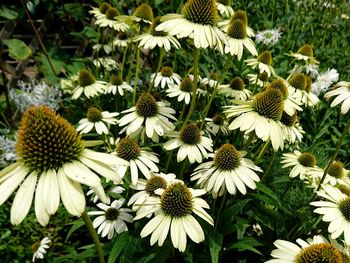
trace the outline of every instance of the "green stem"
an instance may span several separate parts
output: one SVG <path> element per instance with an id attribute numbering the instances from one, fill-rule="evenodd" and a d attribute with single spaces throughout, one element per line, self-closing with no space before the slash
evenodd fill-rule
<path id="1" fill-rule="evenodd" d="M 139 66 L 140 50 L 140 48 L 137 49 L 136 60 L 136 71 L 134 80 L 134 84 L 133 99 L 133 105 L 135 105 L 136 99 L 136 93 L 138 80 Z"/>
<path id="2" fill-rule="evenodd" d="M 152 82 L 149 87 L 148 92 L 151 92 L 152 87 L 154 87 L 155 80 L 156 76 L 158 73 L 160 69 L 162 62 L 165 52 L 164 48 L 160 48 L 160 51 L 158 63 L 154 77 L 152 81 Z"/>
<path id="3" fill-rule="evenodd" d="M 250 132 L 249 136 L 243 148 L 247 151 L 249 147 L 255 136 L 255 133 L 254 132 Z"/>
<path id="4" fill-rule="evenodd" d="M 224 206 L 226 202 L 227 191 L 225 191 L 225 192 L 222 199 L 219 210 L 217 216 L 215 223 L 215 230 L 217 230 L 217 228 L 220 222 L 222 211 Z"/>
<path id="5" fill-rule="evenodd" d="M 133 66 L 129 65 L 128 71 L 126 79 L 126 82 L 129 83 L 131 76 L 131 71 L 132 67 Z M 131 59 L 133 59 L 130 61 L 134 61 L 136 54 L 139 49 L 137 45 L 135 45 L 135 48 L 132 55 Z"/>
<path id="6" fill-rule="evenodd" d="M 99 262 L 99 263 L 103 263 L 105 262 L 102 248 L 97 234 L 93 226 L 92 222 L 86 212 L 85 210 L 82 215 L 82 218 L 91 236 L 96 248 L 98 256 Z"/>
<path id="7" fill-rule="evenodd" d="M 192 95 L 190 108 L 185 120 L 182 126 L 183 129 L 187 124 L 194 110 L 196 102 L 197 89 L 198 83 L 199 69 L 199 65 L 200 49 L 196 48 L 194 48 L 194 86 Z"/>
<path id="8" fill-rule="evenodd" d="M 120 76 L 123 80 L 123 73 L 125 61 L 127 52 L 129 46 L 128 45 L 125 49 L 122 60 L 122 63 L 120 72 Z"/>
<path id="9" fill-rule="evenodd" d="M 324 181 L 330 167 L 333 162 L 337 156 L 339 152 L 344 139 L 346 136 L 350 127 L 350 117 L 346 125 L 338 142 L 336 149 L 331 158 L 325 170 L 324 171 L 323 175 L 311 201 L 316 197 L 317 191 L 319 191 L 323 182 Z"/>
<path id="10" fill-rule="evenodd" d="M 180 173 L 179 178 L 181 180 L 183 180 L 184 174 L 187 164 L 187 157 L 183 162 Z"/>
<path id="11" fill-rule="evenodd" d="M 205 108 L 203 118 L 202 116 L 202 121 L 200 129 L 202 129 L 205 122 L 205 118 L 206 118 L 210 108 L 212 102 L 216 95 L 218 85 L 222 82 L 225 73 L 231 65 L 233 58 L 232 54 L 231 56 L 230 54 L 227 59 L 223 69 L 213 89 L 211 96 L 207 105 Z"/>
<path id="12" fill-rule="evenodd" d="M 186 103 L 184 101 L 183 104 L 182 110 L 179 117 L 177 122 L 178 124 L 182 121 L 186 107 Z"/>
<path id="13" fill-rule="evenodd" d="M 260 160 L 264 154 L 266 150 L 268 145 L 269 145 L 270 141 L 270 139 L 268 139 L 262 146 L 259 152 L 259 153 L 255 159 L 254 162 L 257 164 Z"/>
<path id="14" fill-rule="evenodd" d="M 260 181 L 263 181 L 265 177 L 268 173 L 268 172 L 272 166 L 273 163 L 276 156 L 276 152 L 274 150 L 274 152 L 268 167 L 267 168 L 264 172 L 263 176 L 262 176 Z"/>
<path id="15" fill-rule="evenodd" d="M 165 168 L 165 172 L 168 173 L 168 171 L 171 159 L 172 159 L 173 152 L 172 150 L 169 154 L 166 164 Z"/>

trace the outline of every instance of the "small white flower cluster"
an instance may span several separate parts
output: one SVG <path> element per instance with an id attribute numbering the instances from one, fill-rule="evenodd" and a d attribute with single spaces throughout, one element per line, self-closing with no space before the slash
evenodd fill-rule
<path id="1" fill-rule="evenodd" d="M 53 109 L 57 110 L 59 108 L 58 104 L 61 99 L 61 92 L 59 88 L 55 86 L 50 86 L 44 82 L 37 84 L 32 83 L 27 83 L 20 81 L 18 84 L 19 89 L 14 89 L 10 90 L 10 95 L 14 102 L 17 108 L 23 113 L 29 106 L 33 106 L 46 105 Z"/>
<path id="2" fill-rule="evenodd" d="M 330 69 L 329 69 L 325 72 L 317 77 L 316 81 L 313 83 L 312 84 L 312 92 L 317 96 L 326 91 L 332 84 L 333 83 L 338 81 L 339 79 L 339 74 L 336 69 L 332 69 L 334 68 Z"/>
<path id="3" fill-rule="evenodd" d="M 7 166 L 12 163 L 17 159 L 15 152 L 15 149 L 16 139 L 12 139 L 7 136 L 3 135 L 1 135 L 0 138 L 0 167 L 4 167 Z"/>
<path id="4" fill-rule="evenodd" d="M 277 29 L 273 29 L 261 31 L 259 32 L 255 35 L 255 39 L 256 43 L 262 43 L 266 45 L 273 45 L 277 44 L 282 34 L 282 33 L 278 27 Z"/>

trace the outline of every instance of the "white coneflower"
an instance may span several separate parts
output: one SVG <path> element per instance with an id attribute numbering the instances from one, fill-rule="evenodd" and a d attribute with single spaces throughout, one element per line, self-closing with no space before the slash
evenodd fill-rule
<path id="1" fill-rule="evenodd" d="M 133 41 L 140 41 L 139 45 L 137 46 L 142 47 L 148 49 L 153 49 L 157 46 L 164 49 L 167 52 L 169 52 L 172 46 L 177 49 L 181 47 L 180 44 L 176 38 L 168 33 L 163 31 L 156 31 L 155 29 L 161 22 L 161 18 L 157 16 L 154 20 L 148 33 L 145 33 L 135 37 Z"/>
<path id="2" fill-rule="evenodd" d="M 217 85 L 218 79 L 218 77 L 216 73 L 214 72 L 210 72 L 208 77 L 206 77 L 202 79 L 201 83 L 207 85 L 211 88 L 213 88 Z"/>
<path id="3" fill-rule="evenodd" d="M 332 239 L 336 239 L 342 234 L 344 234 L 345 243 L 350 246 L 350 197 L 346 194 L 342 193 L 339 189 L 329 185 L 324 185 L 322 190 L 318 191 L 317 195 L 322 198 L 324 198 L 328 201 L 315 201 L 310 203 L 310 205 L 317 207 L 314 211 L 315 213 L 323 215 L 322 220 L 326 222 L 329 222 L 328 231 L 331 235 Z"/>
<path id="4" fill-rule="evenodd" d="M 280 121 L 283 111 L 283 95 L 279 90 L 271 89 L 267 89 L 267 90 L 256 95 L 253 100 L 245 101 L 241 101 L 239 105 L 227 106 L 226 114 L 227 112 L 227 118 L 235 117 L 229 126 L 230 131 L 231 130 L 239 129 L 247 133 L 254 131 L 257 137 L 265 141 L 271 140 L 273 148 L 276 152 L 279 148 L 283 149 L 284 143 L 283 127 Z"/>
<path id="5" fill-rule="evenodd" d="M 79 74 L 78 81 L 78 85 L 73 91 L 73 93 L 72 98 L 75 99 L 79 98 L 83 92 L 87 98 L 91 98 L 98 95 L 102 94 L 105 92 L 106 86 L 107 83 L 103 81 L 96 81 L 92 74 L 87 70 L 86 69 L 82 69 Z"/>
<path id="6" fill-rule="evenodd" d="M 253 37 L 255 34 L 253 30 L 253 29 L 248 26 L 248 20 L 246 12 L 242 10 L 237 10 L 239 11 L 234 12 L 233 16 L 230 17 L 230 19 L 224 20 L 219 22 L 218 25 L 221 30 L 226 33 L 227 33 L 232 21 L 235 20 L 240 20 L 244 23 L 246 32 L 248 37 Z"/>
<path id="7" fill-rule="evenodd" d="M 258 32 L 255 36 L 255 41 L 258 43 L 262 43 L 268 46 L 271 45 L 271 46 L 277 44 L 282 34 L 279 27 L 275 29 L 266 30 Z"/>
<path id="8" fill-rule="evenodd" d="M 242 158 L 246 155 L 246 152 L 236 150 L 234 146 L 230 144 L 224 144 L 213 154 L 208 154 L 213 160 L 199 165 L 191 176 L 191 180 L 198 180 L 197 182 L 201 187 L 206 189 L 208 192 L 212 192 L 214 197 L 220 196 L 227 190 L 232 195 L 236 195 L 237 190 L 243 194 L 247 194 L 246 186 L 252 189 L 256 189 L 256 182 L 261 181 L 255 171 L 262 172 L 261 168 L 257 166 L 250 160 L 246 158 Z"/>
<path id="9" fill-rule="evenodd" d="M 128 163 L 115 156 L 90 150 L 84 148 L 84 143 L 74 127 L 63 118 L 51 109 L 45 106 L 30 108 L 24 113 L 20 125 L 16 148 L 18 158 L 17 162 L 0 171 L 0 205 L 4 203 L 15 190 L 19 187 L 11 207 L 11 224 L 20 224 L 28 213 L 35 193 L 35 213 L 40 225 L 46 225 L 49 221 L 49 217 L 57 211 L 61 199 L 65 207 L 70 214 L 80 217 L 85 208 L 85 197 L 80 183 L 92 187 L 102 201 L 106 202 L 106 197 L 97 173 L 117 183 L 121 182 L 121 177 L 112 169 L 118 162 L 122 165 L 128 165 Z"/>
<path id="10" fill-rule="evenodd" d="M 217 8 L 220 14 L 223 18 L 229 18 L 234 15 L 234 11 L 229 0 L 220 0 L 218 1 L 217 2 Z"/>
<path id="11" fill-rule="evenodd" d="M 117 93 L 121 96 L 124 96 L 124 91 L 133 92 L 133 88 L 126 82 L 122 80 L 122 78 L 118 75 L 112 75 L 110 78 L 110 82 L 107 84 L 105 93 L 111 93 L 114 95 L 118 94 Z"/>
<path id="12" fill-rule="evenodd" d="M 187 188 L 183 181 L 171 183 L 166 189 L 158 189 L 154 192 L 160 195 L 160 198 L 149 197 L 146 203 L 152 207 L 144 213 L 138 215 L 133 219 L 136 220 L 154 213 L 155 217 L 148 222 L 142 230 L 140 234 L 142 238 L 143 238 L 151 234 L 150 244 L 154 245 L 157 241 L 159 246 L 162 246 L 170 230 L 171 239 L 173 246 L 181 252 L 185 252 L 187 241 L 187 236 L 196 243 L 204 241 L 205 237 L 202 228 L 196 219 L 194 218 L 193 213 L 200 217 L 211 225 L 214 225 L 213 220 L 207 212 L 203 208 L 209 209 L 209 205 L 202 199 L 198 197 L 204 195 L 207 191 L 200 189 Z"/>
<path id="13" fill-rule="evenodd" d="M 174 124 L 169 121 L 168 118 L 176 121 L 176 118 L 172 115 L 176 112 L 171 108 L 166 106 L 164 102 L 157 102 L 154 98 L 150 93 L 142 93 L 138 99 L 135 106 L 129 109 L 122 112 L 127 114 L 119 120 L 119 126 L 125 126 L 120 133 L 126 132 L 127 135 L 135 136 L 141 132 L 146 133 L 147 137 L 152 139 L 153 141 L 158 142 L 159 136 L 163 136 L 167 132 L 171 131 L 175 128 Z"/>
<path id="14" fill-rule="evenodd" d="M 237 100 L 242 100 L 244 101 L 251 97 L 251 92 L 247 89 L 245 87 L 244 81 L 239 77 L 234 77 L 230 82 L 230 84 L 223 84 L 218 86 L 218 94 L 224 94 L 225 96 L 233 98 Z"/>
<path id="15" fill-rule="evenodd" d="M 92 60 L 92 62 L 96 68 L 100 69 L 101 68 L 106 71 L 112 71 L 117 70 L 118 66 L 115 59 L 114 59 L 110 57 L 97 57 L 97 58 Z"/>
<path id="16" fill-rule="evenodd" d="M 208 155 L 207 151 L 213 152 L 212 147 L 213 143 L 211 139 L 202 135 L 202 133 L 196 124 L 189 124 L 183 128 L 179 133 L 175 131 L 167 134 L 167 136 L 172 137 L 176 137 L 168 141 L 164 144 L 163 148 L 169 151 L 174 149 L 179 148 L 177 155 L 177 161 L 180 162 L 184 160 L 187 157 L 190 163 L 197 162 L 201 164 L 203 157 L 207 159 Z"/>
<path id="17" fill-rule="evenodd" d="M 218 15 L 215 0 L 188 0 L 184 6 L 181 15 L 177 14 L 168 14 L 162 17 L 163 24 L 162 22 L 155 30 L 165 31 L 179 38 L 190 37 L 194 42 L 194 46 L 197 48 L 217 48 L 223 54 L 223 44 L 225 41 L 225 36 L 217 26 Z"/>
<path id="18" fill-rule="evenodd" d="M 159 170 L 158 166 L 154 163 L 160 162 L 156 154 L 152 152 L 145 149 L 141 148 L 135 140 L 131 138 L 124 138 L 122 139 L 117 139 L 116 143 L 115 154 L 120 158 L 124 160 L 130 164 L 127 166 L 121 166 L 117 169 L 119 173 L 123 178 L 129 167 L 130 167 L 130 171 L 131 179 L 132 184 L 136 184 L 138 180 L 139 176 L 139 169 L 143 175 L 147 178 L 151 177 L 151 172 L 158 172 Z"/>
<path id="19" fill-rule="evenodd" d="M 128 38 L 128 36 L 126 32 L 118 32 L 117 36 L 114 39 L 112 43 L 112 46 L 117 47 L 126 47 L 130 44 L 131 40 L 131 39 Z"/>
<path id="20" fill-rule="evenodd" d="M 218 135 L 220 131 L 223 135 L 227 135 L 229 132 L 228 126 L 229 126 L 228 122 L 225 118 L 225 117 L 219 114 L 217 114 L 212 117 L 214 118 L 205 118 L 206 124 L 206 130 L 213 134 L 214 135 Z"/>
<path id="21" fill-rule="evenodd" d="M 262 88 L 269 79 L 268 75 L 264 72 L 260 74 L 247 74 L 247 77 L 250 83 L 255 86 L 256 85 Z"/>
<path id="22" fill-rule="evenodd" d="M 103 203 L 96 204 L 102 211 L 88 211 L 88 215 L 98 216 L 93 220 L 93 224 L 94 228 L 98 229 L 97 232 L 99 234 L 103 237 L 108 237 L 106 238 L 111 239 L 114 237 L 115 233 L 119 234 L 128 230 L 127 226 L 125 222 L 132 223 L 134 218 L 128 213 L 133 211 L 127 208 L 121 208 L 125 201 L 123 198 L 118 200 L 114 200 L 109 206 Z"/>
<path id="23" fill-rule="evenodd" d="M 268 76 L 269 78 L 271 75 L 276 75 L 276 74 L 272 66 L 272 56 L 270 51 L 265 51 L 261 53 L 257 58 L 247 59 L 245 61 L 249 67 L 250 66 L 253 69 L 257 68 L 259 69 L 259 73 L 261 74 L 265 72 Z"/>
<path id="24" fill-rule="evenodd" d="M 273 243 L 277 248 L 272 251 L 271 255 L 274 259 L 269 260 L 264 263 L 304 263 L 314 262 L 312 263 L 321 262 L 348 262 L 350 258 L 347 251 L 342 245 L 338 244 L 336 240 L 332 240 L 329 242 L 322 236 L 319 235 L 305 241 L 299 238 L 296 241 L 297 244 L 284 240 L 277 240 Z"/>
<path id="25" fill-rule="evenodd" d="M 115 18 L 121 15 L 120 14 L 117 8 L 111 7 L 109 8 L 108 8 L 105 14 L 106 15 L 101 16 L 96 19 L 94 23 L 100 27 L 105 28 L 103 27 L 108 27 L 113 29 L 116 31 L 120 31 L 124 32 L 128 30 L 130 27 L 129 25 L 122 21 L 119 21 Z"/>
<path id="26" fill-rule="evenodd" d="M 94 15 L 95 19 L 97 19 L 105 17 L 105 15 L 108 9 L 112 7 L 111 6 L 109 3 L 105 2 L 104 2 L 100 4 L 99 8 L 95 7 L 92 7 L 92 10 L 89 11 L 89 13 Z"/>
<path id="27" fill-rule="evenodd" d="M 194 85 L 190 77 L 185 77 L 181 82 L 179 85 L 169 83 L 168 86 L 169 87 L 166 91 L 168 97 L 177 97 L 177 100 L 180 102 L 184 100 L 186 104 L 189 104 L 192 94 Z"/>
<path id="28" fill-rule="evenodd" d="M 34 244 L 32 246 L 33 251 L 34 251 L 32 259 L 32 262 L 35 262 L 37 258 L 42 260 L 44 258 L 44 254 L 46 254 L 46 251 L 49 247 L 50 242 L 51 244 L 51 240 L 47 237 L 46 237 L 41 240 L 41 241 Z"/>
<path id="29" fill-rule="evenodd" d="M 166 189 L 168 185 L 176 180 L 176 174 L 170 174 L 158 173 L 160 174 L 151 173 L 150 177 L 147 180 L 143 179 L 138 179 L 136 186 L 132 184 L 129 187 L 137 191 L 139 191 L 129 198 L 128 207 L 133 203 L 132 210 L 137 211 L 137 215 L 145 212 L 150 209 L 149 205 L 146 205 L 147 199 L 150 197 L 159 197 L 159 195 L 156 195 L 155 192 L 158 189 Z"/>
<path id="30" fill-rule="evenodd" d="M 87 117 L 80 120 L 77 128 L 77 131 L 83 134 L 88 133 L 92 130 L 95 129 L 98 134 L 100 135 L 104 133 L 104 134 L 108 134 L 109 132 L 109 125 L 115 125 L 118 121 L 115 117 L 119 115 L 117 112 L 111 113 L 107 111 L 102 111 L 102 112 L 95 107 L 89 107 L 88 111 L 87 112 Z"/>
<path id="31" fill-rule="evenodd" d="M 110 197 L 108 195 L 114 196 L 116 193 L 117 195 L 122 193 L 126 190 L 122 187 L 120 186 L 113 186 L 112 189 L 106 192 L 107 198 L 106 204 L 110 204 Z M 91 196 L 94 203 L 96 203 L 99 199 L 98 195 L 96 195 L 95 191 L 91 188 L 86 194 L 86 196 Z"/>
<path id="32" fill-rule="evenodd" d="M 341 102 L 341 114 L 345 114 L 349 111 L 350 107 L 350 82 L 342 81 L 335 85 L 333 89 L 324 94 L 324 98 L 329 99 L 334 96 L 336 96 L 336 97 L 332 102 L 330 106 L 333 107 L 338 106 Z"/>
<path id="33" fill-rule="evenodd" d="M 175 84 L 179 85 L 181 81 L 181 77 L 176 73 L 173 72 L 172 68 L 168 66 L 165 66 L 161 68 L 160 72 L 156 73 L 154 73 L 151 75 L 151 79 L 152 83 L 154 80 L 154 87 L 158 87 L 160 85 L 163 90 L 167 85 L 169 88 L 169 84 Z"/>
<path id="34" fill-rule="evenodd" d="M 229 26 L 227 30 L 227 37 L 225 45 L 225 53 L 229 53 L 233 56 L 234 55 L 236 55 L 238 60 L 241 60 L 243 54 L 244 46 L 253 56 L 257 56 L 258 54 L 254 43 L 251 39 L 247 34 L 247 19 L 235 18 L 235 16 L 233 16 L 230 22 Z"/>
<path id="35" fill-rule="evenodd" d="M 295 98 L 297 101 L 301 101 L 303 105 L 307 106 L 308 107 L 312 107 L 316 105 L 319 101 L 318 97 L 310 91 L 312 91 L 312 81 L 310 77 L 302 73 L 297 73 L 299 74 L 294 74 L 289 77 L 287 82 L 284 83 L 290 88 L 294 89 L 294 93 L 290 95 Z"/>
<path id="36" fill-rule="evenodd" d="M 139 27 L 143 27 L 151 25 L 154 18 L 153 13 L 152 7 L 149 4 L 143 3 L 136 8 L 132 15 L 128 16 L 124 16 L 125 21 L 130 21 L 137 25 Z"/>
<path id="37" fill-rule="evenodd" d="M 283 112 L 281 120 L 280 120 L 283 125 L 283 131 L 286 139 L 289 143 L 290 144 L 294 144 L 297 140 L 300 144 L 301 143 L 303 136 L 304 132 L 305 133 L 303 129 L 298 122 L 298 117 L 296 112 L 295 114 L 291 116 L 289 115 L 285 112 Z"/>
<path id="38" fill-rule="evenodd" d="M 317 96 L 318 96 L 322 93 L 326 92 L 331 85 L 339 80 L 339 74 L 336 69 L 332 68 L 333 69 L 329 69 L 325 72 L 317 76 L 317 77 L 316 81 L 312 83 L 312 92 Z"/>
<path id="39" fill-rule="evenodd" d="M 301 99 L 294 98 L 293 96 L 295 93 L 295 89 L 289 85 L 286 85 L 286 81 L 282 79 L 275 79 L 268 85 L 267 85 L 266 89 L 270 89 L 271 88 L 277 90 L 278 90 L 282 93 L 284 100 L 284 112 L 288 114 L 289 116 L 293 116 L 295 115 L 297 111 L 302 111 L 303 109 L 299 106 L 303 104 L 302 103 Z"/>
<path id="40" fill-rule="evenodd" d="M 301 153 L 300 151 L 296 150 L 295 150 L 291 153 L 285 153 L 282 155 L 282 159 L 281 163 L 282 165 L 283 163 L 282 168 L 292 167 L 289 176 L 293 178 L 298 176 L 303 180 L 308 175 L 309 175 L 313 168 L 317 167 L 316 164 L 316 159 L 314 155 L 308 152 Z"/>
<path id="41" fill-rule="evenodd" d="M 319 60 L 318 62 L 313 56 L 313 50 L 312 46 L 308 44 L 305 44 L 301 47 L 300 47 L 296 53 L 291 52 L 290 55 L 291 56 L 298 60 L 304 61 L 310 64 L 319 64 Z"/>

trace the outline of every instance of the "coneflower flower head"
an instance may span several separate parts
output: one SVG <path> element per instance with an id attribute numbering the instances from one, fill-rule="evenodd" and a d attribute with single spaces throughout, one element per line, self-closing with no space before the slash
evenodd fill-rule
<path id="1" fill-rule="evenodd" d="M 83 69 L 79 72 L 78 83 L 79 85 L 83 87 L 89 86 L 90 85 L 94 83 L 95 83 L 96 80 L 95 79 L 91 73 L 91 72 L 85 69 Z"/>
<path id="2" fill-rule="evenodd" d="M 188 20 L 192 22 L 197 24 L 208 25 L 212 25 L 212 26 L 216 25 L 216 24 L 218 20 L 218 14 L 215 1 L 211 0 L 190 0 L 188 1 L 187 1 L 183 8 L 182 13 L 183 17 Z"/>
<path id="3" fill-rule="evenodd" d="M 312 46 L 308 44 L 304 44 L 303 46 L 298 49 L 297 53 L 304 55 L 308 57 L 313 57 L 313 50 Z"/>
<path id="4" fill-rule="evenodd" d="M 153 12 L 151 6 L 147 4 L 141 4 L 141 5 L 137 7 L 133 14 L 134 16 L 139 18 L 145 21 L 147 21 L 152 22 L 154 17 L 153 14 Z"/>
<path id="5" fill-rule="evenodd" d="M 272 55 L 270 51 L 265 51 L 261 53 L 257 58 L 258 62 L 264 63 L 264 64 L 268 65 L 272 65 Z"/>
<path id="6" fill-rule="evenodd" d="M 273 120 L 278 121 L 281 119 L 283 111 L 283 97 L 282 93 L 278 90 L 272 89 L 267 89 L 267 90 L 256 95 L 254 102 L 254 107 L 257 112 L 261 115 L 267 118 L 269 118 Z"/>

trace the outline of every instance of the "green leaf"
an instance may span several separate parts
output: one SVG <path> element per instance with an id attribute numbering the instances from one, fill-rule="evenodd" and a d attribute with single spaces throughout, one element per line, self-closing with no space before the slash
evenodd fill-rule
<path id="1" fill-rule="evenodd" d="M 223 241 L 223 236 L 220 234 L 215 232 L 211 232 L 209 236 L 209 246 L 211 257 L 212 263 L 217 263 L 219 258 L 219 254 L 221 250 Z"/>
<path id="2" fill-rule="evenodd" d="M 78 219 L 80 220 L 77 220 L 71 223 L 72 225 L 72 226 L 69 231 L 66 238 L 65 242 L 69 241 L 68 240 L 75 231 L 84 225 L 84 221 L 82 219 Z"/>
<path id="3" fill-rule="evenodd" d="M 17 19 L 18 15 L 18 12 L 17 12 L 15 7 L 13 6 L 8 7 L 4 5 L 3 4 L 0 8 L 0 16 L 10 20 L 14 20 Z"/>
<path id="4" fill-rule="evenodd" d="M 32 50 L 22 41 L 18 39 L 6 39 L 2 42 L 8 47 L 9 51 L 9 56 L 14 59 L 18 60 L 22 60 L 27 58 L 32 55 Z"/>
<path id="5" fill-rule="evenodd" d="M 262 253 L 255 248 L 253 247 L 259 246 L 263 246 L 263 244 L 259 242 L 255 239 L 251 237 L 247 237 L 235 243 L 229 244 L 227 247 L 227 249 L 236 249 L 239 251 L 243 251 L 248 250 L 260 255 L 262 255 Z"/>
<path id="6" fill-rule="evenodd" d="M 120 254 L 123 250 L 125 246 L 128 242 L 129 238 L 129 236 L 128 232 L 124 232 L 118 236 L 117 237 L 115 242 L 113 246 L 108 259 L 108 263 L 112 263 L 116 262 L 117 259 Z"/>

